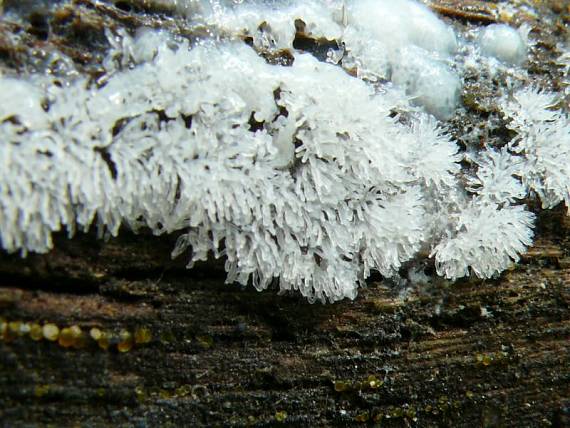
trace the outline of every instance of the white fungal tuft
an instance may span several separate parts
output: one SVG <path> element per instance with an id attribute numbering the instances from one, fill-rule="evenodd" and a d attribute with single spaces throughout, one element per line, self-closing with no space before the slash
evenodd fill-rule
<path id="1" fill-rule="evenodd" d="M 337 2 L 333 0 L 270 2 L 252 0 L 239 6 L 230 1 L 171 2 L 180 13 L 188 14 L 189 25 L 207 29 L 215 36 L 192 42 L 153 29 L 140 29 L 133 35 L 107 33 L 111 47 L 103 63 L 104 73 L 96 81 L 74 76 L 58 79 L 46 74 L 15 78 L 0 76 L 0 225 L 0 244 L 7 252 L 46 252 L 52 248 L 52 233 L 96 227 L 114 236 L 123 225 L 135 230 L 145 226 L 156 234 L 176 232 L 181 234 L 172 255 L 189 252 L 189 266 L 212 255 L 225 258 L 229 282 L 252 283 L 259 291 L 278 281 L 281 291 L 296 290 L 311 301 L 333 301 L 356 296 L 357 289 L 373 271 L 395 278 L 408 262 L 431 252 L 439 275 L 454 279 L 472 273 L 485 278 L 497 275 L 518 259 L 532 241 L 534 216 L 522 205 L 525 198 L 537 195 L 547 209 L 563 201 L 570 207 L 570 127 L 567 116 L 556 109 L 557 96 L 533 89 L 515 90 L 499 102 L 503 122 L 513 133 L 513 139 L 466 156 L 441 120 L 455 117 L 462 89 L 460 69 L 454 57 L 460 43 L 453 30 L 424 6 L 410 0 Z M 483 52 L 515 65 L 522 64 L 525 53 L 511 30 L 489 26 L 479 39 Z M 305 52 L 294 43 L 301 33 L 330 46 L 329 52 Z M 288 61 L 271 61 L 286 52 Z"/>

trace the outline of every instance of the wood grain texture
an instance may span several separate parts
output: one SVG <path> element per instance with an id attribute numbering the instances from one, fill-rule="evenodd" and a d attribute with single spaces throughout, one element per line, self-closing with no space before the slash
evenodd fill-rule
<path id="1" fill-rule="evenodd" d="M 57 426 L 115 424 L 133 426 L 183 425 L 188 426 L 346 426 L 378 422 L 385 426 L 514 426 L 568 426 L 570 413 L 570 273 L 565 257 L 568 247 L 565 230 L 543 231 L 543 250 L 497 281 L 467 281 L 451 285 L 441 281 L 406 291 L 373 282 L 353 301 L 329 305 L 309 305 L 297 296 L 277 296 L 274 290 L 262 293 L 223 284 L 223 273 L 215 263 L 188 272 L 165 256 L 171 240 L 127 235 L 107 243 L 97 242 L 90 236 L 58 240 L 57 249 L 47 256 L 32 256 L 24 260 L 4 256 L 1 261 L 0 309 L 5 321 L 81 327 L 86 337 L 77 349 L 11 332 L 9 325 L 0 344 L 0 389 L 2 420 L 6 426 L 46 424 Z M 151 335 L 150 343 L 133 345 L 127 352 L 118 352 L 123 329 L 133 334 L 145 328 Z M 93 327 L 110 334 L 110 348 L 104 351 L 88 334 Z"/>

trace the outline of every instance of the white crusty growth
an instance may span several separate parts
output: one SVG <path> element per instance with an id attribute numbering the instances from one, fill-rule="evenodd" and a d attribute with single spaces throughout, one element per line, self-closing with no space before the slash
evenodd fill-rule
<path id="1" fill-rule="evenodd" d="M 502 111 L 508 121 L 508 125 L 517 135 L 510 143 L 508 147 L 510 151 L 523 159 L 519 174 L 523 183 L 529 192 L 535 193 L 540 199 L 544 208 L 551 208 L 563 201 L 570 210 L 570 121 L 567 115 L 556 109 L 559 100 L 554 94 L 530 88 L 520 90 L 514 94 L 511 99 L 507 98 L 502 101 Z"/>
<path id="2" fill-rule="evenodd" d="M 414 51 L 420 60 L 436 64 L 438 73 L 450 72 L 446 64 L 457 45 L 453 32 L 421 5 L 401 0 L 390 6 L 410 10 L 416 30 L 407 30 L 396 47 L 385 41 L 367 50 L 357 39 L 374 35 L 357 3 L 349 2 L 345 12 L 325 14 L 322 1 L 305 7 L 295 2 L 268 21 L 274 30 L 263 30 L 253 48 L 238 39 L 261 18 L 250 9 L 201 10 L 201 20 L 218 28 L 223 37 L 193 45 L 153 30 L 140 30 L 135 37 L 109 35 L 113 46 L 104 62 L 106 73 L 98 82 L 80 79 L 58 82 L 51 76 L 30 76 L 28 80 L 0 77 L 0 244 L 6 251 L 45 252 L 52 248 L 52 233 L 97 225 L 100 231 L 116 235 L 121 226 L 150 228 L 155 234 L 182 231 L 173 255 L 190 250 L 190 264 L 210 256 L 225 257 L 228 279 L 263 289 L 276 280 L 281 290 L 298 290 L 310 300 L 332 301 L 356 295 L 357 286 L 375 270 L 389 278 L 420 254 L 432 254 L 439 274 L 454 279 L 470 272 L 488 278 L 507 268 L 531 242 L 533 215 L 518 203 L 531 192 L 537 193 L 547 207 L 568 198 L 568 163 L 556 164 L 555 150 L 568 157 L 568 118 L 550 110 L 553 101 L 546 94 L 516 95 L 503 103 L 505 116 L 518 136 L 505 148 L 495 148 L 474 158 L 474 173 L 463 180 L 458 146 L 434 117 L 409 104 L 408 95 L 421 100 L 427 86 L 422 73 L 410 72 L 403 59 Z M 364 80 L 350 75 L 341 66 L 320 61 L 309 54 L 294 50 L 292 66 L 270 65 L 255 50 L 273 49 L 262 44 L 269 34 L 280 33 L 279 43 L 291 48 L 296 17 L 302 18 L 313 34 L 334 35 L 344 42 L 351 61 L 369 66 Z M 398 77 L 391 75 L 392 84 L 367 79 L 382 72 L 373 56 L 384 48 L 393 74 L 400 69 L 406 77 L 398 88 Z M 444 103 L 447 115 L 453 113 L 454 101 L 442 92 L 443 104 L 432 105 L 434 91 L 419 104 L 435 114 Z M 371 20 L 381 17 L 372 2 L 364 2 L 375 14 Z"/>
<path id="3" fill-rule="evenodd" d="M 2 246 L 9 251 L 47 251 L 52 246 L 51 233 L 65 227 L 72 233 L 76 224 L 86 229 L 93 221 L 115 235 L 123 222 L 135 228 L 144 224 L 158 233 L 190 228 L 177 245 L 176 253 L 191 245 L 192 261 L 205 259 L 210 251 L 226 256 L 229 278 L 246 284 L 250 277 L 258 288 L 265 288 L 275 277 L 280 279 L 281 289 L 297 289 L 310 299 L 332 300 L 355 295 L 356 285 L 373 269 L 387 276 L 395 274 L 403 262 L 412 259 L 423 242 L 425 192 L 453 186 L 457 169 L 456 146 L 438 133 L 435 121 L 423 117 L 412 127 L 397 124 L 384 97 L 362 81 L 349 76 L 341 68 L 318 61 L 308 54 L 298 55 L 292 67 L 270 66 L 247 46 L 231 42 L 220 46 L 208 43 L 189 49 L 184 43 L 173 49 L 163 42 L 152 60 L 114 73 L 100 89 L 82 80 L 60 89 L 46 78 L 37 83 L 21 83 L 27 90 L 26 104 L 3 114 L 0 160 L 11 173 L 1 175 L 2 205 L 0 212 Z M 415 169 L 415 162 L 429 151 L 440 154 L 436 171 L 430 163 Z M 0 85 L 10 85 L 14 82 L 3 78 Z"/>

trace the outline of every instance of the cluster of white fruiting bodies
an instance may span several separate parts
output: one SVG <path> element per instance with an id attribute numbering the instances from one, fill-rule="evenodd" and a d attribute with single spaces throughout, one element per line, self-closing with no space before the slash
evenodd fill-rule
<path id="1" fill-rule="evenodd" d="M 174 255 L 189 249 L 192 263 L 212 254 L 225 257 L 228 279 L 263 289 L 275 280 L 282 291 L 296 289 L 310 300 L 332 301 L 355 296 L 358 286 L 375 270 L 387 277 L 396 276 L 404 264 L 423 255 L 434 259 L 438 274 L 453 279 L 472 273 L 488 278 L 507 268 L 532 243 L 533 216 L 520 201 L 536 194 L 547 208 L 570 199 L 570 128 L 567 116 L 552 110 L 554 95 L 527 88 L 506 95 L 499 103 L 504 118 L 517 136 L 500 147 L 489 147 L 469 159 L 478 167 L 462 172 L 459 148 L 438 121 L 451 118 L 459 107 L 462 87 L 461 69 L 454 58 L 461 44 L 452 30 L 423 5 L 407 0 L 317 1 L 305 2 L 249 3 L 238 5 L 204 1 L 178 2 L 179 12 L 187 14 L 188 24 L 207 28 L 212 36 L 193 43 L 156 30 L 140 29 L 136 35 L 109 35 L 112 46 L 104 63 L 106 73 L 99 81 L 38 75 L 0 78 L 0 245 L 9 252 L 46 252 L 52 248 L 52 232 L 95 226 L 115 236 L 122 224 L 132 228 L 148 227 L 157 234 L 182 231 Z M 515 30 L 501 25 L 488 27 L 468 45 L 473 55 L 487 56 L 506 66 L 520 67 L 526 56 L 525 37 Z M 293 47 L 300 26 L 306 37 L 338 41 L 321 59 Z M 287 49 L 292 59 L 286 64 L 270 64 L 264 57 Z"/>

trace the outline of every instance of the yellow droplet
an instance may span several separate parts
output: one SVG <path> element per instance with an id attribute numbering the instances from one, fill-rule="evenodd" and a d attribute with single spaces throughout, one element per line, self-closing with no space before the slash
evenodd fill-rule
<path id="1" fill-rule="evenodd" d="M 61 330 L 59 334 L 58 342 L 60 346 L 67 348 L 72 346 L 74 342 L 74 340 L 72 332 L 70 328 L 66 327 Z"/>
<path id="2" fill-rule="evenodd" d="M 49 386 L 47 385 L 37 385 L 34 389 L 34 395 L 39 398 L 45 396 L 49 391 Z"/>
<path id="3" fill-rule="evenodd" d="M 137 400 L 142 401 L 146 398 L 146 394 L 144 389 L 142 386 L 139 386 L 135 387 L 135 395 L 137 399 Z"/>
<path id="4" fill-rule="evenodd" d="M 101 349 L 106 350 L 109 348 L 111 342 L 109 334 L 105 332 L 101 332 L 101 334 L 97 342 L 98 345 Z"/>
<path id="5" fill-rule="evenodd" d="M 394 418 L 401 418 L 404 414 L 404 413 L 403 409 L 398 407 L 399 408 L 396 408 L 392 411 L 391 416 Z"/>
<path id="6" fill-rule="evenodd" d="M 159 397 L 162 399 L 168 399 L 172 397 L 172 395 L 170 391 L 163 389 L 161 389 L 159 393 Z"/>
<path id="7" fill-rule="evenodd" d="M 8 330 L 11 335 L 15 335 L 20 336 L 21 334 L 20 328 L 22 323 L 19 321 L 13 321 L 8 323 Z"/>
<path id="8" fill-rule="evenodd" d="M 213 345 L 214 341 L 212 337 L 208 335 L 200 335 L 195 337 L 199 345 L 204 349 L 208 349 Z"/>
<path id="9" fill-rule="evenodd" d="M 176 389 L 176 394 L 179 396 L 183 397 L 189 395 L 192 389 L 190 385 L 189 385 L 186 384 L 181 386 Z"/>
<path id="10" fill-rule="evenodd" d="M 465 394 L 468 399 L 472 399 L 474 397 L 474 393 L 471 391 L 466 391 L 466 393 Z"/>
<path id="11" fill-rule="evenodd" d="M 37 341 L 41 340 L 43 337 L 42 328 L 39 324 L 35 323 L 30 325 L 30 331 L 29 335 L 32 340 Z"/>
<path id="12" fill-rule="evenodd" d="M 43 326 L 42 330 L 44 338 L 45 338 L 50 341 L 55 341 L 58 339 L 60 331 L 58 326 L 52 323 L 48 323 Z"/>
<path id="13" fill-rule="evenodd" d="M 143 327 L 136 330 L 135 333 L 134 340 L 135 338 L 135 343 L 140 344 L 145 344 L 149 343 L 152 339 L 152 335 L 150 330 L 145 327 Z"/>
<path id="14" fill-rule="evenodd" d="M 124 341 L 126 342 L 121 342 L 117 344 L 117 348 L 119 352 L 125 353 L 131 350 L 133 345 L 132 341 Z"/>
<path id="15" fill-rule="evenodd" d="M 91 328 L 89 333 L 91 338 L 96 341 L 100 340 L 101 339 L 103 335 L 102 331 L 98 328 L 94 327 L 95 328 Z"/>
<path id="16" fill-rule="evenodd" d="M 347 382 L 343 381 L 335 381 L 334 386 L 335 391 L 338 392 L 343 392 L 348 390 L 349 389 L 349 385 Z"/>
<path id="17" fill-rule="evenodd" d="M 70 327 L 70 331 L 73 338 L 75 339 L 79 339 L 82 335 L 83 332 L 82 331 L 80 327 L 76 325 L 74 325 Z"/>
<path id="18" fill-rule="evenodd" d="M 71 337 L 72 339 L 72 346 L 77 349 L 83 348 L 87 346 L 87 338 L 83 331 L 82 330 L 78 325 L 74 325 L 69 328 Z"/>
<path id="19" fill-rule="evenodd" d="M 277 411 L 275 414 L 275 418 L 277 422 L 283 422 L 286 420 L 287 416 L 287 412 L 285 411 Z"/>
<path id="20" fill-rule="evenodd" d="M 382 386 L 383 385 L 383 381 L 380 380 L 376 378 L 377 377 L 373 375 L 369 375 L 367 380 L 369 387 L 373 389 L 376 389 Z"/>
<path id="21" fill-rule="evenodd" d="M 411 408 L 410 408 L 405 411 L 405 416 L 410 419 L 414 419 L 416 417 L 416 413 L 415 409 Z"/>
<path id="22" fill-rule="evenodd" d="M 119 332 L 119 340 L 121 341 L 132 340 L 132 335 L 128 330 L 124 329 Z"/>
<path id="23" fill-rule="evenodd" d="M 5 319 L 1 318 L 0 319 L 0 339 L 2 339 L 7 331 L 8 325 L 8 324 Z"/>
<path id="24" fill-rule="evenodd" d="M 29 323 L 21 323 L 19 330 L 19 334 L 22 335 L 30 334 L 29 333 L 31 328 Z"/>
<path id="25" fill-rule="evenodd" d="M 117 348 L 119 352 L 127 352 L 131 350 L 133 346 L 133 342 L 131 333 L 130 332 L 126 330 L 122 330 L 119 334 L 119 343 L 117 344 Z"/>
<path id="26" fill-rule="evenodd" d="M 488 355 L 485 355 L 482 360 L 482 364 L 485 366 L 489 366 L 491 363 L 493 359 L 492 356 Z"/>
<path id="27" fill-rule="evenodd" d="M 105 396 L 105 388 L 101 387 L 96 390 L 96 392 L 97 396 L 101 398 Z"/>

